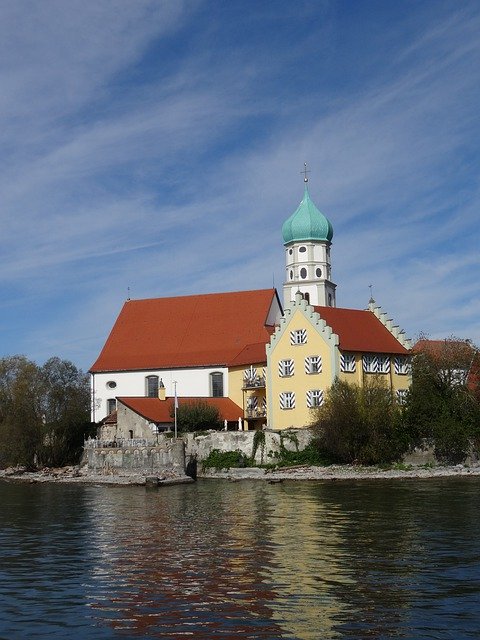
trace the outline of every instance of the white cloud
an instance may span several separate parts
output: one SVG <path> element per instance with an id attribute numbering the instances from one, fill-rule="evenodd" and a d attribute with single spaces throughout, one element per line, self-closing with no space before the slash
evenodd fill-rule
<path id="1" fill-rule="evenodd" d="M 299 203 L 302 193 L 300 170 L 305 159 L 311 166 L 311 193 L 319 208 L 332 219 L 335 231 L 333 257 L 340 305 L 365 306 L 372 282 L 377 299 L 411 335 L 422 329 L 434 334 L 464 334 L 480 343 L 475 285 L 478 272 L 478 195 L 475 172 L 479 134 L 477 72 L 480 50 L 476 36 L 480 22 L 479 10 L 452 11 L 437 19 L 416 38 L 406 38 L 364 86 L 337 93 L 315 76 L 302 93 L 285 91 L 290 71 L 319 51 L 332 61 L 335 56 L 333 14 L 322 7 L 317 32 L 289 47 L 275 48 L 275 55 L 259 56 L 244 42 L 221 50 L 214 39 L 191 38 L 191 49 L 162 63 L 152 52 L 173 43 L 172 34 L 186 38 L 198 12 L 209 11 L 209 4 L 140 2 L 106 3 L 21 2 L 3 7 L 0 28 L 0 76 L 5 87 L 0 104 L 0 189 L 2 194 L 0 250 L 4 258 L 0 281 L 9 295 L 3 296 L 2 309 L 39 307 L 38 318 L 14 348 L 42 358 L 58 351 L 87 367 L 92 362 L 130 285 L 134 297 L 166 295 L 271 286 L 273 276 L 280 289 L 284 273 L 280 225 Z M 258 19 L 268 19 L 272 12 L 263 8 Z"/>

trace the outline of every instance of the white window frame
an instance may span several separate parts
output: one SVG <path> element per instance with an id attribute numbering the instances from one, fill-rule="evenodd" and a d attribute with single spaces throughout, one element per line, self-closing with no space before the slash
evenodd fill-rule
<path id="1" fill-rule="evenodd" d="M 291 410 L 295 408 L 295 392 L 291 391 L 286 391 L 279 394 L 280 408 L 283 410 Z"/>
<path id="2" fill-rule="evenodd" d="M 318 374 L 322 373 L 322 359 L 320 355 L 313 355 L 305 357 L 305 372 L 307 375 Z"/>
<path id="3" fill-rule="evenodd" d="M 279 361 L 278 365 L 278 369 L 279 377 L 293 377 L 295 370 L 294 363 L 294 359 L 284 359 Z"/>
<path id="4" fill-rule="evenodd" d="M 341 373 L 356 373 L 356 357 L 354 353 L 341 353 Z"/>
<path id="5" fill-rule="evenodd" d="M 395 357 L 394 368 L 395 374 L 400 375 L 409 375 L 411 372 L 411 364 L 410 357 L 406 355 L 400 355 Z"/>
<path id="6" fill-rule="evenodd" d="M 380 373 L 386 374 L 390 373 L 390 357 L 387 355 L 378 355 L 377 357 L 378 363 L 378 367 L 377 372 Z"/>
<path id="7" fill-rule="evenodd" d="M 323 405 L 324 401 L 324 394 L 323 390 L 316 389 L 314 390 L 310 390 L 306 392 L 307 406 L 309 408 L 317 408 Z"/>
<path id="8" fill-rule="evenodd" d="M 365 354 L 362 356 L 362 360 L 363 372 L 366 373 L 372 374 L 378 372 L 378 358 L 376 354 Z"/>
<path id="9" fill-rule="evenodd" d="M 298 329 L 290 331 L 290 344 L 293 345 L 300 345 L 307 344 L 307 333 L 306 329 Z"/>

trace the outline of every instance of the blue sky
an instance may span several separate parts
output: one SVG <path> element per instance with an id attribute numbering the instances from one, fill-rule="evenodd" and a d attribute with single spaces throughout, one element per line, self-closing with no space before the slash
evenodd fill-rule
<path id="1" fill-rule="evenodd" d="M 55 354 L 87 369 L 96 357 L 128 293 L 138 298 L 270 287 L 273 281 L 281 291 L 285 267 L 280 225 L 297 207 L 304 193 L 301 171 L 305 160 L 310 165 L 310 196 L 334 226 L 332 260 L 338 307 L 365 308 L 371 283 L 375 299 L 413 339 L 422 331 L 434 338 L 453 334 L 480 342 L 480 300 L 479 293 L 480 5 L 477 1 L 407 0 L 270 1 L 92 0 L 0 0 L 0 185 L 1 191 L 0 356 L 21 353 L 40 362 Z"/>

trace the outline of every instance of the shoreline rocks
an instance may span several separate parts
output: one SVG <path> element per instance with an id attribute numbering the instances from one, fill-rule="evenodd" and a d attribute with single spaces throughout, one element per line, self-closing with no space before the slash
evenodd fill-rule
<path id="1" fill-rule="evenodd" d="M 210 470 L 198 474 L 198 479 L 223 479 L 231 481 L 248 480 L 262 480 L 272 484 L 285 480 L 301 480 L 316 481 L 416 479 L 480 476 L 480 465 L 469 466 L 461 464 L 454 466 L 409 466 L 386 469 L 348 465 L 333 465 L 324 467 L 306 466 L 288 467 L 271 470 L 256 467 L 248 468 L 234 468 L 220 471 Z M 107 473 L 99 474 L 85 468 L 71 467 L 30 471 L 22 467 L 0 470 L 0 480 L 36 483 L 53 482 L 62 483 L 101 484 L 116 486 L 130 485 L 135 486 L 146 486 L 152 473 L 116 473 L 111 470 Z M 189 476 L 163 473 L 154 484 L 158 487 L 195 482 Z"/>
<path id="2" fill-rule="evenodd" d="M 198 478 L 237 480 L 246 479 L 250 480 L 257 479 L 265 480 L 271 483 L 276 480 L 306 480 L 310 481 L 327 480 L 351 480 L 420 479 L 474 476 L 480 476 L 480 465 L 470 466 L 463 465 L 449 466 L 429 466 L 382 469 L 378 467 L 372 467 L 348 465 L 332 465 L 325 467 L 306 466 L 291 468 L 286 467 L 274 470 L 268 470 L 256 468 L 231 469 L 220 471 L 212 470 L 199 474 Z"/>
<path id="3" fill-rule="evenodd" d="M 0 480 L 27 482 L 32 484 L 49 482 L 62 483 L 97 484 L 102 484 L 116 486 L 130 485 L 143 486 L 147 484 L 147 479 L 153 475 L 147 472 L 117 473 L 113 470 L 100 474 L 86 468 L 73 467 L 47 468 L 35 471 L 30 471 L 22 467 L 0 470 Z M 180 484 L 194 482 L 191 478 L 185 475 L 177 475 L 173 473 L 163 473 L 161 477 L 157 478 L 156 486 L 160 487 L 175 484 Z"/>

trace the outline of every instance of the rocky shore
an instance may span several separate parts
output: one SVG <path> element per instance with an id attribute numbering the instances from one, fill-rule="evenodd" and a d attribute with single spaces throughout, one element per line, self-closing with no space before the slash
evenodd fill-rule
<path id="1" fill-rule="evenodd" d="M 327 481 L 383 479 L 415 479 L 464 476 L 480 476 L 480 465 L 469 466 L 460 464 L 453 466 L 435 466 L 427 465 L 421 466 L 399 465 L 385 469 L 377 467 L 373 467 L 350 465 L 333 465 L 324 467 L 308 466 L 299 466 L 279 469 L 271 471 L 259 468 L 232 469 L 222 471 L 208 470 L 198 477 L 211 478 L 221 478 L 230 480 L 253 479 L 261 479 L 272 483 L 287 480 L 323 480 Z"/>
<path id="2" fill-rule="evenodd" d="M 255 467 L 251 468 L 235 468 L 221 471 L 209 470 L 199 474 L 198 478 L 209 479 L 225 479 L 230 481 L 249 480 L 262 480 L 272 483 L 290 480 L 328 481 L 386 479 L 421 479 L 445 477 L 480 476 L 480 464 L 470 465 L 459 464 L 455 466 L 439 466 L 425 465 L 421 466 L 399 465 L 386 469 L 375 467 L 336 465 L 321 467 L 303 465 L 270 470 Z M 14 467 L 0 470 L 0 480 L 19 481 L 32 483 L 42 483 L 46 482 L 67 483 L 100 484 L 117 486 L 126 485 L 155 485 L 159 486 L 194 482 L 187 475 L 177 475 L 173 473 L 166 473 L 159 477 L 146 473 L 116 473 L 112 472 L 101 474 L 83 467 L 48 468 L 36 471 L 30 471 L 20 467 Z"/>
<path id="3" fill-rule="evenodd" d="M 31 471 L 21 467 L 11 467 L 0 471 L 0 480 L 28 482 L 32 484 L 49 482 L 64 483 L 100 484 L 113 486 L 128 485 L 145 485 L 156 486 L 190 483 L 194 481 L 186 475 L 179 475 L 169 472 L 165 472 L 159 477 L 146 472 L 140 473 L 116 473 L 111 470 L 107 473 L 98 473 L 85 467 L 70 466 L 59 468 L 47 468 L 36 471 Z"/>

